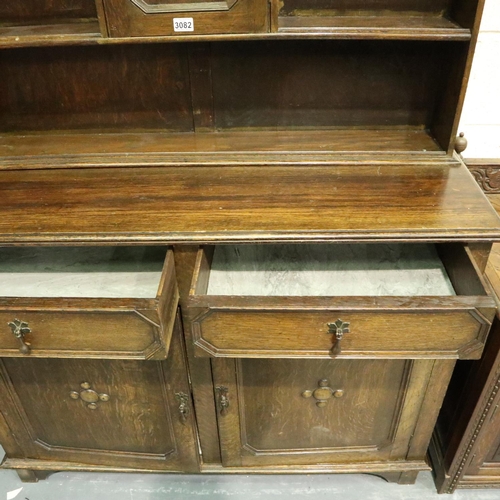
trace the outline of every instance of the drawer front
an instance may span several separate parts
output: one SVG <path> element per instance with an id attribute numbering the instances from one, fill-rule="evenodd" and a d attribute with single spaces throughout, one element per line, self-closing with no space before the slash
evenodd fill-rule
<path id="1" fill-rule="evenodd" d="M 0 356 L 60 357 L 64 356 L 89 357 L 109 357 L 145 359 L 156 356 L 161 352 L 166 353 L 161 324 L 156 311 L 117 310 L 85 311 L 16 311 L 0 311 Z"/>
<path id="2" fill-rule="evenodd" d="M 166 359 L 176 318 L 179 297 L 172 250 L 168 249 L 155 298 L 103 297 L 90 297 L 71 298 L 64 295 L 64 288 L 61 292 L 61 297 L 46 296 L 42 297 L 0 297 L 0 357 L 60 357 L 138 359 Z M 130 279 L 141 280 L 131 273 Z M 46 291 L 43 284 L 38 287 Z"/>
<path id="3" fill-rule="evenodd" d="M 292 244 L 285 252 L 281 247 L 222 247 L 218 254 L 216 247 L 201 248 L 198 254 L 188 301 L 190 329 L 198 356 L 228 357 L 323 358 L 338 357 L 423 358 L 479 359 L 496 311 L 496 305 L 468 248 L 458 244 L 441 244 L 433 248 L 391 245 L 371 248 L 367 245 L 359 247 L 324 246 L 319 248 Z M 349 288 L 345 283 L 348 275 L 348 282 L 358 281 L 360 285 Z M 313 277 L 301 271 L 320 270 Z M 410 274 L 396 274 L 407 269 Z M 449 282 L 442 281 L 445 273 Z M 251 279 L 254 286 L 246 286 Z M 380 263 L 386 266 L 379 270 Z"/>
<path id="4" fill-rule="evenodd" d="M 174 0 L 105 0 L 104 5 L 110 37 L 148 36 L 191 36 L 217 34 L 253 33 L 268 32 L 268 13 L 267 2 L 260 0 L 205 0 L 194 2 Z"/>
<path id="5" fill-rule="evenodd" d="M 489 318 L 495 309 L 478 311 L 474 309 L 459 311 L 399 311 L 395 312 L 365 311 L 251 310 L 201 309 L 193 312 L 192 333 L 198 356 L 209 355 L 216 357 L 329 357 L 333 355 L 349 357 L 407 357 L 476 359 L 480 355 L 491 323 Z M 337 334 L 343 339 L 337 341 Z"/>

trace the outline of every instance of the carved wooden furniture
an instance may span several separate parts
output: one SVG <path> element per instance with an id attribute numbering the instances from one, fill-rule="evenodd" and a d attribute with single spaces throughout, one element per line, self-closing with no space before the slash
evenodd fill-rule
<path id="1" fill-rule="evenodd" d="M 496 195 L 500 193 L 500 159 L 471 159 L 467 161 L 467 166 L 484 192 L 490 195 Z M 493 196 L 490 200 L 493 203 L 498 203 L 497 197 Z"/>
<path id="2" fill-rule="evenodd" d="M 435 478 L 438 491 L 451 494 L 456 488 L 500 487 L 500 459 L 499 455 L 500 439 L 498 416 L 499 365 L 500 361 L 500 322 L 497 314 L 486 346 L 483 358 L 479 361 L 458 364 L 442 409 L 431 446 L 431 457 L 436 474 Z M 498 197 L 495 179 L 498 164 L 498 160 L 477 160 L 468 162 L 469 168 L 498 211 Z M 486 270 L 486 276 L 498 300 L 500 293 L 500 247 L 496 243 L 492 249 Z"/>
<path id="3" fill-rule="evenodd" d="M 426 451 L 456 360 L 480 359 L 496 305 L 482 276 L 492 241 L 500 238 L 500 220 L 454 150 L 459 114 L 483 4 L 473 0 L 372 2 L 366 11 L 359 1 L 325 2 L 311 10 L 300 2 L 252 0 L 180 2 L 176 0 L 65 0 L 32 2 L 6 2 L 0 8 L 0 126 L 0 239 L 6 268 L 0 274 L 0 315 L 5 325 L 0 334 L 0 441 L 8 454 L 2 466 L 17 469 L 24 480 L 35 480 L 54 470 L 250 472 L 370 472 L 401 483 L 413 483 L 419 470 L 428 470 Z M 145 295 L 131 285 L 147 280 Z M 312 286 L 301 279 L 311 272 Z M 25 279 L 38 285 L 23 288 Z"/>

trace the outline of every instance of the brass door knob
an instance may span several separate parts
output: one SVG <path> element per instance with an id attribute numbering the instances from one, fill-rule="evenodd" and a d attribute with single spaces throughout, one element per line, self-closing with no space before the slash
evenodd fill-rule
<path id="1" fill-rule="evenodd" d="M 344 394 L 344 390 L 340 389 L 335 390 L 329 387 L 331 385 L 327 379 L 323 379 L 318 382 L 318 388 L 314 390 L 306 390 L 302 392 L 302 397 L 307 398 L 313 397 L 316 401 L 316 405 L 319 407 L 325 407 L 329 399 L 333 397 L 336 398 L 341 398 Z"/>
<path id="2" fill-rule="evenodd" d="M 91 385 L 87 382 L 83 382 L 81 385 L 81 391 L 71 391 L 69 395 L 70 395 L 71 399 L 77 400 L 81 400 L 87 404 L 87 408 L 95 411 L 98 407 L 97 402 L 105 402 L 109 401 L 110 397 L 108 394 L 98 393 L 92 389 L 91 390 Z"/>

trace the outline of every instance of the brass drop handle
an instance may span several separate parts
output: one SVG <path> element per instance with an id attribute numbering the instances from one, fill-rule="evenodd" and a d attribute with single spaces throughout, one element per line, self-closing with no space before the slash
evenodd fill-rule
<path id="1" fill-rule="evenodd" d="M 184 424 L 187 422 L 188 414 L 189 416 L 189 396 L 186 394 L 181 392 L 174 395 L 176 399 L 179 404 L 178 409 L 179 414 L 181 423 Z"/>
<path id="2" fill-rule="evenodd" d="M 110 397 L 109 395 L 102 393 L 98 393 L 91 388 L 91 384 L 87 382 L 83 382 L 80 386 L 82 390 L 80 392 L 76 391 L 71 391 L 69 395 L 71 399 L 76 400 L 80 399 L 87 404 L 87 408 L 91 410 L 96 410 L 98 407 L 97 402 L 105 402 L 109 401 Z"/>
<path id="3" fill-rule="evenodd" d="M 350 333 L 350 322 L 345 322 L 339 319 L 333 323 L 328 323 L 328 334 L 333 334 L 333 346 L 330 352 L 333 355 L 339 355 L 341 352 L 341 342 L 345 334 Z"/>
<path id="4" fill-rule="evenodd" d="M 306 390 L 302 392 L 302 397 L 307 398 L 314 397 L 316 400 L 316 406 L 321 407 L 325 407 L 328 401 L 331 397 L 340 398 L 344 396 L 344 391 L 340 389 L 335 390 L 329 387 L 331 385 L 327 379 L 323 379 L 318 382 L 318 388 L 313 391 L 311 390 Z"/>
<path id="5" fill-rule="evenodd" d="M 228 388 L 223 386 L 217 386 L 216 389 L 217 396 L 218 398 L 218 402 L 219 412 L 221 416 L 225 416 L 230 405 L 228 395 Z"/>
<path id="6" fill-rule="evenodd" d="M 18 340 L 20 344 L 19 351 L 23 354 L 30 354 L 31 350 L 30 346 L 25 342 L 24 337 L 27 334 L 31 333 L 31 329 L 29 327 L 28 323 L 15 318 L 13 321 L 8 323 L 8 325 L 11 329 L 12 333 Z"/>

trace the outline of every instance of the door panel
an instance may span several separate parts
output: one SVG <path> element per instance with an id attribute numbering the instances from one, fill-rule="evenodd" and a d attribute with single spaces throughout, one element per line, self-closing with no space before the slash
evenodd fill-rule
<path id="1" fill-rule="evenodd" d="M 394 438 L 394 419 L 399 415 L 401 395 L 400 387 L 405 378 L 405 363 L 379 363 L 375 361 L 338 363 L 327 361 L 303 363 L 284 359 L 273 373 L 272 384 L 269 385 L 269 370 L 264 359 L 240 363 L 239 375 L 240 381 L 239 401 L 240 407 L 245 409 L 243 433 L 246 446 L 257 451 L 278 451 L 344 449 L 361 448 L 377 450 L 386 447 Z M 316 391 L 321 380 L 327 380 L 330 388 L 337 392 L 325 402 L 325 407 L 318 407 L 314 396 L 304 398 L 305 391 Z M 377 390 L 379 386 L 385 387 L 381 394 Z"/>
<path id="2" fill-rule="evenodd" d="M 8 395 L 9 403 L 1 408 L 11 428 L 22 434 L 24 458 L 81 462 L 86 464 L 109 465 L 166 470 L 197 470 L 197 450 L 190 394 L 178 328 L 173 337 L 171 351 L 166 361 L 44 359 L 8 358 L 1 361 L 0 376 L 0 393 Z"/>
<path id="3" fill-rule="evenodd" d="M 268 31 L 268 3 L 262 0 L 205 0 L 192 2 L 188 0 L 104 0 L 104 6 L 110 37 L 174 36 L 207 35 L 246 33 L 262 33 Z"/>
<path id="4" fill-rule="evenodd" d="M 433 361 L 391 360 L 281 360 L 251 359 L 229 360 L 213 359 L 223 462 L 225 466 L 250 466 L 267 465 L 362 462 L 388 460 L 403 460 L 406 456 L 423 399 L 422 385 L 428 378 L 433 365 Z"/>

